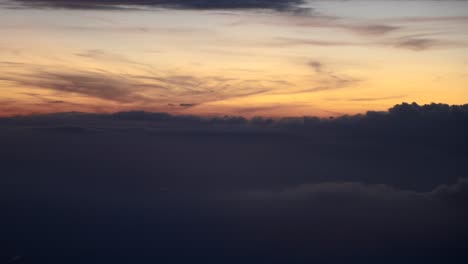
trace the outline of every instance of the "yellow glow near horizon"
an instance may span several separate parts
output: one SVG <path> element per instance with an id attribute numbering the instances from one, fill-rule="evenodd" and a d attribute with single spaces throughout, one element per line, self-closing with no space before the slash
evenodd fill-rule
<path id="1" fill-rule="evenodd" d="M 415 101 L 420 103 L 441 102 L 452 104 L 465 104 L 468 99 L 468 36 L 467 31 L 468 3 L 436 3 L 418 2 L 427 13 L 421 14 L 404 7 L 415 8 L 414 4 L 393 5 L 397 9 L 402 10 L 401 17 L 390 18 L 379 9 L 380 5 L 370 3 L 365 7 L 376 11 L 371 14 L 348 10 L 349 4 L 320 2 L 315 5 L 319 15 L 303 16 L 278 12 L 268 13 L 243 12 L 225 13 L 194 11 L 106 11 L 36 10 L 29 9 L 9 10 L 0 8 L 0 33 L 8 37 L 0 39 L 0 116 L 20 114 L 71 111 L 105 112 L 137 109 L 185 114 L 228 114 L 250 116 L 332 115 L 360 113 L 369 110 L 384 110 L 401 101 Z M 445 5 L 445 13 L 436 15 L 437 5 Z M 392 1 L 388 0 L 383 6 L 390 6 Z M 465 11 L 460 10 L 460 5 L 466 5 Z"/>

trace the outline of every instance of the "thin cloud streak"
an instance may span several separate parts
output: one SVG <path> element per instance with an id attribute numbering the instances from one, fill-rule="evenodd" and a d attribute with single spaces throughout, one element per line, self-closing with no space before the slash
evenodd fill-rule
<path id="1" fill-rule="evenodd" d="M 396 96 L 378 97 L 371 97 L 353 98 L 347 100 L 349 101 L 362 102 L 379 101 L 393 99 L 402 99 L 408 96 L 404 95 L 398 95 L 400 96 Z"/>
<path id="2" fill-rule="evenodd" d="M 323 15 L 319 13 L 314 13 L 307 15 L 294 15 L 288 14 L 278 17 L 266 17 L 249 21 L 240 21 L 230 24 L 232 26 L 237 26 L 255 23 L 278 26 L 289 26 L 299 28 L 325 28 L 343 30 L 362 36 L 377 37 L 386 35 L 403 29 L 401 26 L 375 21 L 358 21 L 351 19 L 337 16 Z"/>
<path id="3" fill-rule="evenodd" d="M 460 41 L 451 41 L 432 38 L 408 36 L 402 36 L 404 37 L 392 38 L 379 41 L 356 42 L 338 41 L 330 41 L 318 39 L 287 38 L 276 38 L 271 41 L 263 43 L 264 45 L 276 47 L 306 46 L 334 47 L 341 46 L 368 47 L 368 46 L 383 47 L 390 47 L 415 51 L 422 51 L 437 48 L 468 48 L 468 43 Z"/>
<path id="4" fill-rule="evenodd" d="M 245 0 L 231 1 L 227 0 L 215 1 L 183 0 L 113 0 L 109 1 L 89 0 L 83 0 L 79 1 L 75 0 L 16 0 L 12 1 L 20 6 L 34 8 L 53 8 L 76 9 L 105 10 L 122 10 L 139 8 L 143 9 L 152 8 L 184 9 L 197 10 L 228 10 L 251 9 L 262 9 L 278 11 L 293 11 L 298 13 L 306 11 L 299 6 L 305 2 L 302 0 Z"/>

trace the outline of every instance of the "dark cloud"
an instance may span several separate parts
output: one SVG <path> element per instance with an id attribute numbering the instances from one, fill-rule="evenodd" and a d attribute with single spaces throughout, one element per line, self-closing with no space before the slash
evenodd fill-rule
<path id="1" fill-rule="evenodd" d="M 240 171 L 255 163 L 265 170 L 260 177 L 272 177 L 287 168 L 291 176 L 292 183 L 302 177 L 315 180 L 326 179 L 330 181 L 359 181 L 368 180 L 372 183 L 384 183 L 401 187 L 427 191 L 440 184 L 453 182 L 462 174 L 463 166 L 447 166 L 451 162 L 466 155 L 463 138 L 467 130 L 468 105 L 454 106 L 442 104 L 421 105 L 404 103 L 393 107 L 387 112 L 369 112 L 364 115 L 342 116 L 331 119 L 320 119 L 312 117 L 288 118 L 275 120 L 259 118 L 248 119 L 234 116 L 225 116 L 213 118 L 190 116 L 183 116 L 139 111 L 110 114 L 89 114 L 77 113 L 29 116 L 1 119 L 0 128 L 10 130 L 32 128 L 71 126 L 101 131 L 104 135 L 128 129 L 128 137 L 146 133 L 160 137 L 185 135 L 188 141 L 194 144 L 209 144 L 201 148 L 207 150 L 211 148 L 212 153 L 229 146 L 229 142 L 252 140 L 257 143 L 245 145 L 245 152 L 251 147 L 254 152 L 261 151 L 261 146 L 271 144 L 271 153 L 256 160 L 253 156 L 238 157 L 239 152 L 232 152 L 233 158 L 240 162 Z M 318 173 L 314 173 L 314 166 L 330 164 L 334 160 L 343 166 L 334 166 Z M 292 156 L 284 160 L 273 151 L 282 147 Z M 354 147 L 358 147 L 353 156 L 360 159 L 355 163 L 346 161 L 347 155 L 353 153 Z M 406 159 L 415 159 L 414 164 L 406 164 L 406 170 L 401 170 Z M 335 150 L 326 151 L 329 142 L 333 142 Z M 400 167 L 392 165 L 394 159 L 403 162 Z M 284 166 L 284 169 L 273 169 L 271 164 Z M 243 171 L 254 180 L 253 171 Z M 226 185 L 234 188 L 235 184 L 226 179 Z M 412 154 L 422 152 L 429 154 L 418 157 Z M 230 167 L 228 158 L 221 159 Z M 191 151 L 196 154 L 199 149 L 194 147 Z M 379 176 L 367 177 L 370 172 Z M 449 162 L 442 167 L 438 162 Z M 275 143 L 270 139 L 282 139 Z M 431 164 L 428 160 L 440 160 Z M 369 164 L 361 168 L 359 164 Z M 247 160 L 253 157 L 252 164 Z M 198 137 L 203 138 L 207 137 L 199 142 Z M 191 164 L 202 170 L 197 164 Z M 369 171 L 360 173 L 360 169 Z M 402 174 L 398 178 L 393 174 Z M 134 138 L 139 142 L 139 135 Z M 408 150 L 402 153 L 401 148 Z M 202 159 L 203 155 L 195 154 Z M 173 145 L 177 148 L 182 146 Z"/>
<path id="2" fill-rule="evenodd" d="M 321 62 L 320 61 L 316 61 L 314 60 L 309 62 L 309 66 L 310 66 L 318 73 L 320 73 L 322 70 L 323 66 Z"/>
<path id="3" fill-rule="evenodd" d="M 193 107 L 197 105 L 198 104 L 190 103 L 182 103 L 180 104 L 179 105 L 179 106 L 189 108 L 189 107 Z"/>
<path id="4" fill-rule="evenodd" d="M 243 107 L 235 110 L 236 114 L 243 115 L 255 113 L 261 111 L 267 111 L 276 110 L 280 108 L 284 109 L 288 107 L 284 106 L 280 105 L 282 104 L 272 104 L 274 105 L 251 107 Z"/>
<path id="5" fill-rule="evenodd" d="M 207 10 L 257 9 L 266 9 L 280 11 L 301 11 L 300 5 L 305 2 L 302 0 L 239 0 L 235 1 L 225 0 L 79 0 L 81 1 L 73 0 L 14 0 L 23 5 L 30 7 L 61 8 L 74 9 L 122 9 L 130 7 L 142 7 L 163 8 L 184 9 Z"/>
<path id="6" fill-rule="evenodd" d="M 465 263 L 468 258 L 467 162 L 468 105 L 429 104 L 425 105 L 402 103 L 384 112 L 369 112 L 363 115 L 343 116 L 332 119 L 311 117 L 272 119 L 258 117 L 250 119 L 232 116 L 206 117 L 184 116 L 136 111 L 107 114 L 65 113 L 0 118 L 0 159 L 2 163 L 2 176 L 0 180 L 0 209 L 4 216 L 0 220 L 0 251 L 6 262 L 16 256 L 23 256 L 21 261 L 36 263 L 93 263 L 155 263 L 187 263 L 195 259 L 208 263 L 455 263 Z"/>

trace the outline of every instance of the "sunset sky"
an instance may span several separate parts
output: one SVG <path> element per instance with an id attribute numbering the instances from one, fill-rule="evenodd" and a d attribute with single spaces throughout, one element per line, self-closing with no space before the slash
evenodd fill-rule
<path id="1" fill-rule="evenodd" d="M 468 0 L 0 0 L 0 213 L 0 264 L 310 264 L 468 264 L 468 36 Z"/>
<path id="2" fill-rule="evenodd" d="M 109 112 L 133 110 L 160 111 L 175 114 L 265 116 L 301 116 L 306 115 L 331 116 L 364 112 L 368 110 L 384 110 L 400 102 L 464 104 L 468 99 L 468 1 L 382 0 L 322 1 L 318 0 L 254 1 L 189 1 L 112 0 L 108 1 L 0 0 L 0 117 L 22 114 L 77 111 L 88 112 Z"/>

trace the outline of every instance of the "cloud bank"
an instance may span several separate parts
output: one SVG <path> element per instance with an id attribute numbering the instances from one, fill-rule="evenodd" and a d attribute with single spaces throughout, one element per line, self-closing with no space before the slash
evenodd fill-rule
<path id="1" fill-rule="evenodd" d="M 111 262 L 116 263 L 153 262 L 184 263 L 195 258 L 206 263 L 306 263 L 326 261 L 330 263 L 392 263 L 409 261 L 413 263 L 465 263 L 468 258 L 468 212 L 467 163 L 468 105 L 453 106 L 442 104 L 423 105 L 402 103 L 386 111 L 327 119 L 311 117 L 272 119 L 258 117 L 250 119 L 232 116 L 213 117 L 181 116 L 140 111 L 97 114 L 75 112 L 0 118 L 0 159 L 2 163 L 2 176 L 0 180 L 0 209 L 5 216 L 0 221 L 0 249 L 5 262 L 19 255 L 24 262 L 51 263 Z"/>

